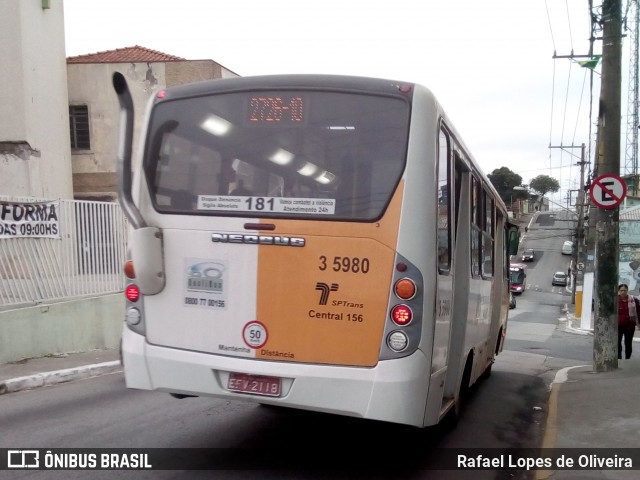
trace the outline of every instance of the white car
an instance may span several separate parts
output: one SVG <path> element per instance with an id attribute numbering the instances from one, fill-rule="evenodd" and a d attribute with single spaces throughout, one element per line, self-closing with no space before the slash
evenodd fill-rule
<path id="1" fill-rule="evenodd" d="M 573 253 L 573 242 L 571 241 L 565 241 L 562 246 L 561 253 L 564 255 L 572 255 Z"/>

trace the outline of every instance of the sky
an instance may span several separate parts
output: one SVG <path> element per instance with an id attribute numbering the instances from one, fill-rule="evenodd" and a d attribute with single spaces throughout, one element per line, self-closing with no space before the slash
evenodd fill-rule
<path id="1" fill-rule="evenodd" d="M 566 205 L 567 192 L 579 188 L 580 148 L 548 148 L 586 144 L 588 160 L 592 159 L 600 81 L 598 66 L 591 88 L 589 70 L 569 59 L 552 57 L 572 54 L 583 55 L 589 52 L 590 24 L 588 0 L 369 0 L 185 0 L 175 1 L 107 0 L 64 0 L 66 56 L 82 55 L 136 45 L 192 60 L 211 59 L 241 76 L 287 73 L 319 73 L 367 76 L 420 83 L 432 90 L 485 173 L 505 166 L 521 176 L 524 184 L 540 174 L 558 178 L 562 190 L 550 196 L 552 201 Z M 625 165 L 626 117 L 628 70 L 623 66 L 621 167 Z M 594 42 L 594 53 L 601 53 L 601 41 Z M 597 8 L 602 0 L 592 0 Z"/>

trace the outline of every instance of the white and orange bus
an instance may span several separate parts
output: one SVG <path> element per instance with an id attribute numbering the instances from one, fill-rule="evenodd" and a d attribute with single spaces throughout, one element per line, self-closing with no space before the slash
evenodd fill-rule
<path id="1" fill-rule="evenodd" d="M 176 396 L 214 396 L 419 426 L 436 425 L 448 412 L 456 413 L 467 389 L 490 369 L 503 344 L 509 308 L 508 257 L 517 251 L 517 227 L 509 224 L 505 205 L 478 166 L 434 96 L 423 86 L 406 82 L 343 76 L 291 75 L 223 79 L 169 88 L 157 93 L 150 103 L 136 158 L 132 161 L 133 103 L 124 77 L 116 72 L 113 83 L 121 103 L 119 162 L 121 203 L 131 223 L 127 297 L 122 351 L 127 387 L 168 392 Z"/>

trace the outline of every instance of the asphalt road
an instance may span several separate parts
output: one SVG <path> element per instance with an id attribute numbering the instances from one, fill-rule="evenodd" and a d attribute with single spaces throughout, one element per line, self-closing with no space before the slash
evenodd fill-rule
<path id="1" fill-rule="evenodd" d="M 420 429 L 317 413 L 266 407 L 250 403 L 201 398 L 177 400 L 166 394 L 125 389 L 122 374 L 116 374 L 7 395 L 0 397 L 0 423 L 3 427 L 0 448 L 211 448 L 226 461 L 225 454 L 237 458 L 238 451 L 246 451 L 246 465 L 253 466 L 251 457 L 258 450 L 272 449 L 279 462 L 285 454 L 318 452 L 312 457 L 323 464 L 307 464 L 302 471 L 260 470 L 209 471 L 97 472 L 68 471 L 60 472 L 7 472 L 7 478 L 159 478 L 398 478 L 394 465 L 404 470 L 403 478 L 467 479 L 469 472 L 427 472 L 436 459 L 429 457 L 432 448 L 523 447 L 539 445 L 548 386 L 540 375 L 544 356 L 521 354 L 504 352 L 504 360 L 495 364 L 492 376 L 474 390 L 461 420 L 453 431 L 441 428 Z M 356 468 L 370 451 L 373 455 L 365 458 L 372 469 L 356 470 L 343 477 L 344 452 L 352 452 Z M 499 475 L 488 472 L 473 472 L 476 479 L 515 478 L 509 474 Z M 334 465 L 335 453 L 340 453 L 340 462 Z M 217 467 L 214 460 L 207 467 Z M 386 451 L 386 457 L 377 456 Z"/>

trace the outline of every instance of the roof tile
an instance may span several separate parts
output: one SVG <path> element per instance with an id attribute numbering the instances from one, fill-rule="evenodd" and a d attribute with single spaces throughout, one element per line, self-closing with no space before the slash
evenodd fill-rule
<path id="1" fill-rule="evenodd" d="M 153 50 L 136 45 L 137 46 L 129 47 L 83 55 L 68 57 L 67 64 L 107 63 L 160 63 L 186 60 L 186 59 Z"/>

